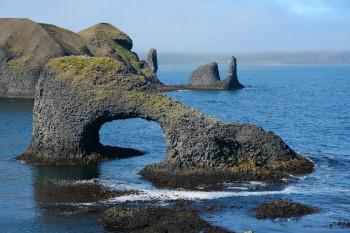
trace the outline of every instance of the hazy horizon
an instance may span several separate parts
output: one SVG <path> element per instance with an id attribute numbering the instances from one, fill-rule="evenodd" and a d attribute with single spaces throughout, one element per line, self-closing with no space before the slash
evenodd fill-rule
<path id="1" fill-rule="evenodd" d="M 153 47 L 164 53 L 204 53 L 216 54 L 239 53 L 255 53 L 321 51 L 349 51 L 350 45 L 350 30 L 348 29 L 350 21 L 350 1 L 342 0 L 327 1 L 323 0 L 271 0 L 267 1 L 257 0 L 248 1 L 238 0 L 234 1 L 224 0 L 220 1 L 198 0 L 189 1 L 181 0 L 167 1 L 155 0 L 143 1 L 131 0 L 126 2 L 118 0 L 100 0 L 50 1 L 38 0 L 34 2 L 29 2 L 22 0 L 0 0 L 0 17 L 10 17 L 29 18 L 35 21 L 49 23 L 72 30 L 76 32 L 100 22 L 107 22 L 116 26 L 129 35 L 134 41 L 134 51 L 144 52 Z"/>

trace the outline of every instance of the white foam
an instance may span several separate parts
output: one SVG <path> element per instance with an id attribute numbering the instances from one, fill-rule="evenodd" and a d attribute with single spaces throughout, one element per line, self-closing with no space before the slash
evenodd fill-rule
<path id="1" fill-rule="evenodd" d="M 114 198 L 108 200 L 108 202 L 114 202 L 137 201 L 149 201 L 153 200 L 162 201 L 182 199 L 189 200 L 206 200 L 223 198 L 227 197 L 242 196 L 261 196 L 268 195 L 285 194 L 289 194 L 293 192 L 293 188 L 288 187 L 284 189 L 279 191 L 241 191 L 237 192 L 225 191 L 209 191 L 211 192 L 203 191 L 191 191 L 179 190 L 157 189 L 148 189 L 138 190 L 139 194 L 127 195 Z"/>

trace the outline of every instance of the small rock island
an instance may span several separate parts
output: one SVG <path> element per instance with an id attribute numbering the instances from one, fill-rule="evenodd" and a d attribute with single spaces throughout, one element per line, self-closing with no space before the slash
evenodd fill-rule
<path id="1" fill-rule="evenodd" d="M 237 75 L 237 65 L 236 58 L 232 56 L 229 60 L 228 67 L 228 74 L 226 80 L 221 80 L 218 68 L 218 64 L 216 62 L 212 62 L 201 66 L 194 70 L 189 79 L 188 84 L 189 88 L 202 89 L 208 89 L 229 90 L 240 89 L 244 87 L 239 81 Z"/>

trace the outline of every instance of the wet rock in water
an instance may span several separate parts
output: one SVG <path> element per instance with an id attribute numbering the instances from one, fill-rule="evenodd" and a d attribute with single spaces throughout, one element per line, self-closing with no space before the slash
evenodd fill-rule
<path id="1" fill-rule="evenodd" d="M 254 210 L 258 213 L 255 215 L 257 219 L 263 219 L 270 218 L 274 219 L 279 218 L 285 218 L 300 217 L 306 215 L 312 214 L 317 212 L 319 211 L 315 208 L 311 207 L 295 202 L 286 200 L 282 200 L 281 199 L 270 202 L 264 203 L 263 203 Z"/>
<path id="2" fill-rule="evenodd" d="M 94 183 L 79 183 L 75 184 L 70 184 L 56 185 L 58 184 L 47 185 L 47 189 L 45 193 L 49 198 L 54 200 L 59 203 L 60 202 L 65 203 L 69 202 L 74 203 L 93 202 L 97 202 L 120 196 L 129 195 L 137 193 L 136 191 L 117 191 L 109 188 L 100 184 Z"/>
<path id="3" fill-rule="evenodd" d="M 26 152 L 18 158 L 32 163 L 58 165 L 95 164 L 107 159 L 129 156 L 129 152 L 140 155 L 136 150 L 105 146 L 100 143 L 99 130 L 103 124 L 110 121 L 131 118 L 140 118 L 157 122 L 163 130 L 167 149 L 166 158 L 160 163 L 147 166 L 140 174 L 146 178 L 158 185 L 172 187 L 195 188 L 200 185 L 216 187 L 218 183 L 237 181 L 257 180 L 275 182 L 281 182 L 293 175 L 304 175 L 314 171 L 314 166 L 311 161 L 295 152 L 279 137 L 274 134 L 254 125 L 233 123 L 227 123 L 204 114 L 158 92 L 156 84 L 143 75 L 133 70 L 122 62 L 106 57 L 67 56 L 60 58 L 51 59 L 46 66 L 45 71 L 37 86 L 34 107 L 34 121 L 31 145 Z"/>
<path id="4" fill-rule="evenodd" d="M 228 74 L 226 80 L 221 80 L 218 68 L 218 64 L 216 62 L 212 62 L 201 66 L 194 70 L 191 75 L 188 81 L 188 87 L 198 89 L 225 89 L 227 90 L 240 89 L 244 87 L 238 80 L 237 71 L 237 65 L 236 58 L 232 56 L 229 60 L 228 67 Z"/>
<path id="5" fill-rule="evenodd" d="M 350 221 L 337 221 L 339 222 L 334 222 L 329 225 L 328 227 L 333 228 L 350 228 Z"/>
<path id="6" fill-rule="evenodd" d="M 207 233 L 224 233 L 231 232 L 222 228 L 213 226 L 199 217 L 194 211 L 184 210 L 176 210 L 164 208 L 121 208 L 115 207 L 106 211 L 103 215 L 101 222 L 107 229 L 118 232 L 133 233 L 153 233 L 155 232 L 160 233 L 164 232 L 181 233 L 185 232 L 188 233 L 196 233 L 200 232 Z"/>
<path id="7" fill-rule="evenodd" d="M 158 67 L 157 54 L 156 49 L 150 48 L 152 49 L 149 49 L 147 57 L 147 62 L 149 66 L 154 73 L 157 73 Z"/>

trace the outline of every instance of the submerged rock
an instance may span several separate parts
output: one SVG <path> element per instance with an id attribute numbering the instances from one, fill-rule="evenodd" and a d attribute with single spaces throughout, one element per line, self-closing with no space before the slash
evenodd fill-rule
<path id="1" fill-rule="evenodd" d="M 315 213 L 319 210 L 296 202 L 283 200 L 277 200 L 270 202 L 264 203 L 259 206 L 255 209 L 257 213 L 255 218 L 262 219 L 270 218 L 274 219 L 279 218 L 283 218 L 300 217 L 304 215 L 307 215 Z"/>
<path id="2" fill-rule="evenodd" d="M 334 222 L 328 225 L 329 228 L 350 228 L 350 221 L 337 221 L 339 222 Z"/>
<path id="3" fill-rule="evenodd" d="M 157 122 L 163 130 L 167 147 L 167 156 L 163 162 L 147 166 L 140 174 L 161 186 L 195 188 L 199 185 L 210 185 L 220 182 L 243 180 L 264 180 L 278 182 L 288 178 L 288 174 L 303 175 L 313 171 L 313 163 L 295 152 L 276 135 L 253 125 L 233 123 L 227 123 L 205 115 L 196 110 L 157 92 L 157 86 L 144 76 L 137 73 L 122 62 L 106 57 L 99 58 L 79 56 L 67 56 L 69 57 L 56 58 L 49 61 L 36 89 L 34 109 L 34 120 L 31 146 L 20 158 L 36 164 L 90 164 L 116 157 L 125 157 L 128 150 L 107 148 L 99 143 L 99 130 L 104 123 L 113 120 L 132 118 L 141 118 Z"/>
<path id="4" fill-rule="evenodd" d="M 221 228 L 212 226 L 207 222 L 201 219 L 194 211 L 184 210 L 178 210 L 163 208 L 119 208 L 115 207 L 108 210 L 103 214 L 102 223 L 107 229 L 118 232 L 133 233 L 142 233 L 165 232 L 180 233 L 184 232 L 191 233 L 196 233 L 200 232 L 207 233 L 226 233 L 231 232 Z"/>
<path id="5" fill-rule="evenodd" d="M 188 81 L 189 88 L 204 89 L 239 89 L 245 87 L 239 83 L 237 75 L 237 66 L 235 57 L 231 57 L 229 61 L 228 68 L 228 72 L 227 79 L 221 81 L 218 68 L 218 64 L 216 62 L 212 62 L 201 66 L 194 70 L 191 75 Z"/>

